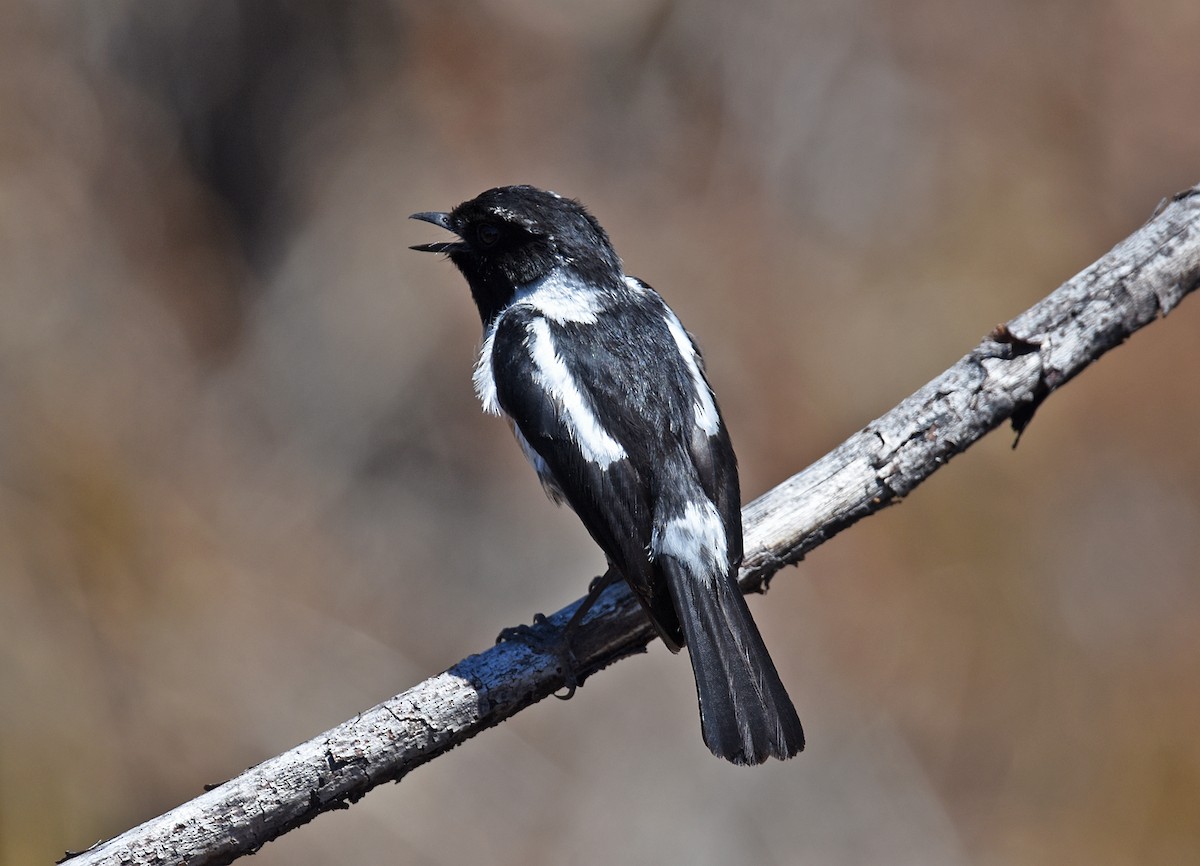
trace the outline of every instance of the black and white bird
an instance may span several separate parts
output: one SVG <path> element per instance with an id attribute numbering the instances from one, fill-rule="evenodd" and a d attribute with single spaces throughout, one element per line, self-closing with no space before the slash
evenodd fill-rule
<path id="1" fill-rule="evenodd" d="M 803 729 L 735 580 L 743 551 L 739 485 L 735 454 L 695 344 L 672 310 L 648 284 L 627 275 L 603 228 L 579 202 L 528 185 L 493 188 L 449 211 L 412 215 L 457 234 L 457 240 L 413 246 L 416 250 L 445 253 L 466 278 L 482 320 L 485 338 L 473 381 L 485 411 L 508 417 L 518 441 L 552 499 L 569 504 L 643 606 L 666 645 L 674 652 L 687 645 L 696 681 L 704 741 L 714 754 L 738 764 L 758 764 L 770 757 L 788 759 L 804 747 Z"/>

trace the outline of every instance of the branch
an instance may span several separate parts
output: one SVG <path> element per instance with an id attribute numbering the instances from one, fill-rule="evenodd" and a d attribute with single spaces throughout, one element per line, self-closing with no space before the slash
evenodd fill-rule
<path id="1" fill-rule="evenodd" d="M 850 525 L 903 497 L 950 459 L 1009 418 L 1019 435 L 1046 397 L 1132 333 L 1170 311 L 1200 283 L 1200 185 L 1166 200 L 1149 222 L 1103 257 L 1036 305 L 995 330 L 955 365 L 808 468 L 744 507 L 746 556 L 740 577 L 744 590 L 757 590 L 777 572 Z M 329 809 L 346 808 L 380 783 L 400 780 L 411 770 L 560 689 L 564 679 L 554 660 L 520 644 L 502 643 L 474 656 L 299 746 L 261 764 L 165 814 L 79 854 L 68 854 L 71 864 L 224 864 L 248 853 Z M 576 634 L 574 645 L 580 679 L 620 658 L 644 651 L 654 632 L 632 595 L 620 582 L 606 591 Z M 578 602 L 551 616 L 548 628 L 562 625 Z"/>

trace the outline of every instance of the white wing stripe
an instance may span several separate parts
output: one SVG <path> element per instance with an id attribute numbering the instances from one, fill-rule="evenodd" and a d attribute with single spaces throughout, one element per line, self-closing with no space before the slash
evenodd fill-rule
<path id="1" fill-rule="evenodd" d="M 528 325 L 528 343 L 534 363 L 537 369 L 536 384 L 550 392 L 562 407 L 565 416 L 564 420 L 571 436 L 585 459 L 604 468 L 627 456 L 623 448 L 602 426 L 592 411 L 566 365 L 556 351 L 549 324 L 545 319 L 537 318 Z"/>
<path id="2" fill-rule="evenodd" d="M 668 328 L 691 376 L 694 392 L 693 412 L 697 425 L 710 435 L 716 435 L 720 428 L 720 418 L 710 389 L 700 369 L 695 349 L 691 341 L 679 320 L 668 308 L 664 317 Z"/>

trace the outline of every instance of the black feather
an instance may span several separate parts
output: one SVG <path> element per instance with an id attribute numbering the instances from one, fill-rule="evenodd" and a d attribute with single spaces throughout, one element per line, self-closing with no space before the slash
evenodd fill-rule
<path id="1" fill-rule="evenodd" d="M 800 720 L 772 662 L 742 594 L 732 577 L 700 578 L 690 573 L 684 564 L 663 556 L 659 562 L 667 579 L 686 640 L 697 686 L 703 739 L 714 754 L 739 765 L 757 765 L 771 757 L 782 759 L 792 757 L 804 748 L 804 735 Z"/>
<path id="2" fill-rule="evenodd" d="M 652 537 L 651 477 L 649 468 L 657 465 L 645 448 L 649 447 L 630 432 L 648 424 L 638 412 L 620 422 L 605 411 L 606 426 L 631 456 L 602 468 L 584 458 L 574 443 L 560 403 L 545 389 L 527 386 L 535 376 L 535 365 L 526 342 L 527 326 L 537 315 L 528 309 L 510 309 L 498 324 L 494 340 L 494 370 L 500 404 L 552 473 L 555 483 L 590 534 L 633 590 L 666 645 L 676 653 L 684 641 L 666 582 L 661 580 L 647 553 Z M 592 328 L 575 335 L 576 345 L 588 346 L 588 351 L 573 358 L 578 365 L 586 364 L 586 371 L 572 370 L 578 382 L 589 382 L 593 403 L 605 405 L 606 392 L 619 393 L 620 383 L 613 380 L 620 367 L 607 344 L 624 345 L 616 328 Z M 662 400 L 652 404 L 663 410 Z"/>
<path id="3" fill-rule="evenodd" d="M 459 242 L 420 245 L 416 249 L 447 253 L 468 281 L 485 329 L 485 353 L 477 382 L 486 407 L 509 415 L 550 495 L 569 504 L 615 568 L 622 574 L 670 650 L 687 644 L 697 685 L 704 741 L 715 754 L 741 765 L 791 757 L 805 746 L 802 727 L 735 581 L 743 547 L 737 463 L 727 430 L 708 385 L 698 351 L 662 298 L 644 283 L 626 276 L 603 228 L 578 202 L 527 186 L 494 188 L 448 212 L 413 215 L 458 234 Z"/>

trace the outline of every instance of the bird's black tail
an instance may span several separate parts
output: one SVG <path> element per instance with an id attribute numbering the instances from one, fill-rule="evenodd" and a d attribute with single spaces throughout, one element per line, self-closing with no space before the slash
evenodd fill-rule
<path id="1" fill-rule="evenodd" d="M 798 715 L 781 681 L 733 575 L 693 575 L 686 564 L 666 555 L 658 561 L 666 576 L 688 649 L 696 681 L 704 742 L 714 754 L 739 765 L 758 765 L 770 757 L 788 759 L 804 748 L 804 735 Z"/>

